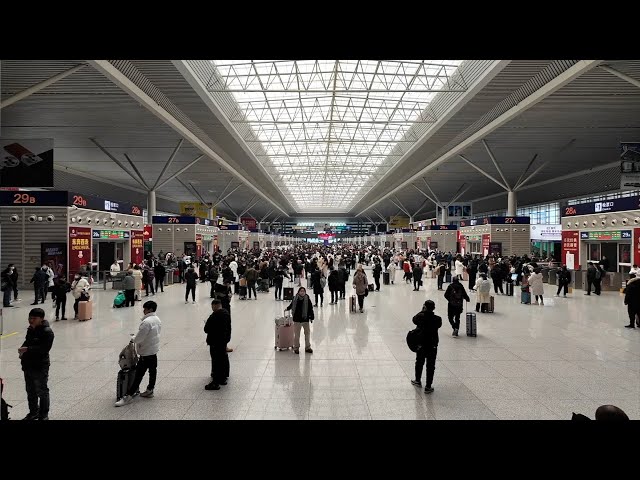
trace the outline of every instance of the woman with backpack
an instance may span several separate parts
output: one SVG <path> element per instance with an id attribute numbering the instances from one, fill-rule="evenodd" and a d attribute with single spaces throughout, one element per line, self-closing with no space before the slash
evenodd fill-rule
<path id="1" fill-rule="evenodd" d="M 452 282 L 448 287 L 444 295 L 445 299 L 448 301 L 448 318 L 453 330 L 452 336 L 458 337 L 458 335 L 460 324 L 460 316 L 463 311 L 463 303 L 465 300 L 469 303 L 470 299 L 463 285 L 462 285 L 457 277 L 453 277 Z"/>

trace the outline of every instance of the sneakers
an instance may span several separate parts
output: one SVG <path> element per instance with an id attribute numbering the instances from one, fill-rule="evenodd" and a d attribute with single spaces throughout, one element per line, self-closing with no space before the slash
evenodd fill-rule
<path id="1" fill-rule="evenodd" d="M 230 353 L 234 351 L 234 349 L 232 348 L 226 347 L 226 352 Z"/>
<path id="2" fill-rule="evenodd" d="M 68 319 L 66 317 L 62 317 L 61 320 L 65 321 Z"/>
<path id="3" fill-rule="evenodd" d="M 38 418 L 38 414 L 37 412 L 35 413 L 29 413 L 22 419 L 26 421 L 31 421 L 39 419 Z"/>
<path id="4" fill-rule="evenodd" d="M 56 317 L 55 320 L 56 322 L 59 321 L 59 317 Z"/>
<path id="5" fill-rule="evenodd" d="M 220 385 L 213 382 L 211 382 L 205 386 L 205 390 L 218 390 L 220 389 Z"/>
<path id="6" fill-rule="evenodd" d="M 363 309 L 360 309 L 359 312 L 362 313 L 363 313 Z"/>
<path id="7" fill-rule="evenodd" d="M 196 302 L 194 301 L 192 301 L 192 304 L 196 304 Z"/>
<path id="8" fill-rule="evenodd" d="M 307 353 L 313 353 L 313 349 L 311 348 L 306 348 L 305 351 Z"/>
<path id="9" fill-rule="evenodd" d="M 625 325 L 625 328 L 634 328 L 636 327 L 632 324 L 628 325 Z"/>
<path id="10" fill-rule="evenodd" d="M 430 387 L 425 387 L 424 392 L 425 394 L 429 394 L 434 392 L 434 388 Z"/>
<path id="11" fill-rule="evenodd" d="M 459 329 L 454 329 L 453 334 L 453 336 L 458 337 L 458 335 Z"/>
<path id="12" fill-rule="evenodd" d="M 38 420 L 41 421 L 48 421 L 49 419 L 49 417 L 47 416 L 43 417 L 38 417 Z"/>
<path id="13" fill-rule="evenodd" d="M 126 395 L 123 397 L 114 404 L 115 407 L 118 407 L 126 405 L 132 402 L 134 398 L 128 395 Z"/>
<path id="14" fill-rule="evenodd" d="M 189 303 L 187 299 L 185 302 L 185 304 L 188 304 Z"/>
<path id="15" fill-rule="evenodd" d="M 411 380 L 411 384 L 414 386 L 416 386 L 421 387 L 422 385 L 420 380 Z"/>
<path id="16" fill-rule="evenodd" d="M 140 392 L 140 397 L 147 398 L 152 398 L 154 395 L 154 391 L 151 389 L 152 390 L 148 389 L 147 390 L 141 393 Z"/>

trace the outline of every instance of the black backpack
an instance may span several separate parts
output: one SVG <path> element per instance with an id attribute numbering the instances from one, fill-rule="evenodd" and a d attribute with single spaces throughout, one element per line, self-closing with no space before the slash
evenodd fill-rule
<path id="1" fill-rule="evenodd" d="M 406 339 L 409 349 L 413 352 L 417 352 L 422 346 L 423 334 L 422 330 L 418 327 L 408 332 Z"/>
<path id="2" fill-rule="evenodd" d="M 451 304 L 457 306 L 462 306 L 464 298 L 462 289 L 460 288 L 454 288 L 453 290 L 452 288 Z"/>
<path id="3" fill-rule="evenodd" d="M 12 408 L 12 405 L 10 405 L 2 398 L 2 393 L 4 386 L 3 381 L 0 377 L 0 421 L 8 421 L 9 419 L 9 408 Z"/>

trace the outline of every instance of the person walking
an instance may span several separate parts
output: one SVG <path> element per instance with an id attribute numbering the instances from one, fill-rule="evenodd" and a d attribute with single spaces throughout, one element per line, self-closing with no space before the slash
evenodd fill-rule
<path id="1" fill-rule="evenodd" d="M 419 289 L 422 283 L 423 270 L 421 265 L 419 262 L 415 262 L 414 265 L 412 275 L 413 273 L 414 291 L 419 291 Z"/>
<path id="2" fill-rule="evenodd" d="M 542 274 L 540 269 L 538 267 L 530 276 L 528 280 L 531 290 L 531 295 L 535 296 L 536 305 L 544 305 L 543 295 L 544 293 L 544 287 Z M 539 296 L 539 302 L 537 301 Z"/>
<path id="3" fill-rule="evenodd" d="M 55 299 L 55 304 L 56 310 L 55 317 L 55 321 L 59 321 L 60 308 L 62 308 L 62 320 L 67 320 L 65 315 L 66 307 L 67 293 L 71 291 L 71 286 L 64 275 L 60 275 L 56 280 L 52 291 L 52 295 Z"/>
<path id="4" fill-rule="evenodd" d="M 444 280 L 447 270 L 447 264 L 443 261 L 445 260 L 441 260 L 439 265 L 435 269 L 437 277 L 437 289 L 441 291 L 443 286 Z"/>
<path id="5" fill-rule="evenodd" d="M 502 282 L 503 284 L 503 272 L 499 265 L 494 265 L 491 271 L 491 277 L 493 282 L 494 292 L 497 296 L 498 292 L 504 295 L 503 287 Z"/>
<path id="6" fill-rule="evenodd" d="M 198 275 L 195 271 L 194 267 L 190 266 L 184 275 L 186 284 L 185 299 L 185 304 L 188 304 L 188 298 L 190 291 L 192 298 L 192 303 L 195 304 L 196 285 L 197 283 Z"/>
<path id="7" fill-rule="evenodd" d="M 212 313 L 207 320 L 204 327 L 204 331 L 207 335 L 206 342 L 209 347 L 211 359 L 211 382 L 205 386 L 205 390 L 219 390 L 221 385 L 226 385 L 229 374 L 230 368 L 227 345 L 230 341 L 231 337 L 231 318 L 229 312 L 222 307 L 222 302 L 218 299 L 214 299 L 211 303 Z"/>
<path id="8" fill-rule="evenodd" d="M 463 311 L 463 303 L 466 299 L 468 303 L 470 300 L 464 287 L 459 281 L 458 277 L 453 277 L 452 282 L 448 287 L 444 295 L 445 298 L 448 302 L 448 320 L 452 327 L 453 331 L 452 335 L 457 338 L 460 325 L 460 316 Z"/>
<path id="9" fill-rule="evenodd" d="M 166 269 L 164 265 L 158 261 L 153 268 L 154 275 L 155 279 L 155 293 L 164 292 L 164 282 L 166 273 Z"/>
<path id="10" fill-rule="evenodd" d="M 476 259 L 471 259 L 467 268 L 468 277 L 469 281 L 468 285 L 470 291 L 475 289 L 476 285 L 476 281 L 478 270 L 478 265 Z"/>
<path id="11" fill-rule="evenodd" d="M 71 287 L 72 294 L 75 300 L 74 305 L 74 310 L 75 314 L 74 319 L 78 321 L 78 317 L 79 301 L 89 301 L 89 291 L 91 287 L 90 284 L 86 278 L 82 277 L 80 273 L 76 273 L 73 281 Z"/>
<path id="12" fill-rule="evenodd" d="M 43 265 L 43 269 L 47 275 L 47 284 L 45 289 L 44 298 L 46 302 L 48 292 L 52 292 L 53 292 L 54 282 L 54 278 L 56 277 L 52 268 L 53 262 L 49 261 L 47 264 Z M 52 298 L 53 306 L 55 306 L 55 297 L 52 293 Z"/>
<path id="13" fill-rule="evenodd" d="M 360 313 L 363 313 L 364 299 L 368 292 L 368 282 L 366 274 L 364 271 L 362 264 L 360 264 L 357 269 L 354 275 L 352 285 L 356 290 L 356 294 L 358 298 L 359 309 Z"/>
<path id="14" fill-rule="evenodd" d="M 338 302 L 338 298 L 340 289 L 339 280 L 339 272 L 331 266 L 330 271 L 328 279 L 328 285 L 331 295 L 331 300 L 330 305 L 337 304 Z"/>
<path id="15" fill-rule="evenodd" d="M 379 260 L 377 258 L 376 260 L 373 267 L 373 276 L 375 283 L 376 287 L 376 291 L 380 291 L 380 276 L 382 272 L 382 267 Z"/>
<path id="16" fill-rule="evenodd" d="M 587 293 L 584 294 L 586 295 L 591 295 L 591 289 L 595 282 L 597 270 L 593 262 L 589 262 L 588 264 L 587 271 Z"/>
<path id="17" fill-rule="evenodd" d="M 147 370 L 149 371 L 149 381 L 146 390 L 139 395 L 144 398 L 152 398 L 154 395 L 154 391 L 157 375 L 157 371 L 158 361 L 157 356 L 160 345 L 161 322 L 157 314 L 157 304 L 153 301 L 146 301 L 143 305 L 143 315 L 138 331 L 132 341 L 136 344 L 136 349 L 140 357 L 135 369 L 135 376 L 134 381 L 128 390 L 126 395 L 115 403 L 116 407 L 122 406 L 132 402 L 135 394 L 137 392 Z"/>
<path id="18" fill-rule="evenodd" d="M 30 305 L 37 305 L 41 299 L 43 301 L 40 303 L 45 303 L 45 299 L 48 282 L 47 267 L 44 266 L 40 267 L 36 267 L 34 273 L 30 282 L 34 284 L 34 289 L 35 301 Z"/>
<path id="19" fill-rule="evenodd" d="M 485 312 L 488 310 L 488 306 L 490 302 L 490 298 L 491 282 L 487 278 L 486 274 L 481 274 L 479 279 L 476 284 L 477 291 L 476 302 L 476 312 Z"/>
<path id="20" fill-rule="evenodd" d="M 323 305 L 324 282 L 326 282 L 326 279 L 319 268 L 316 268 L 311 275 L 311 286 L 313 290 L 315 298 L 315 302 L 314 306 L 318 308 L 318 296 L 320 299 L 320 307 L 324 306 Z"/>
<path id="21" fill-rule="evenodd" d="M 245 280 L 247 285 L 246 285 L 248 292 L 248 298 L 251 299 L 252 291 L 256 301 L 257 300 L 256 283 L 258 277 L 258 272 L 251 263 L 244 273 Z"/>
<path id="22" fill-rule="evenodd" d="M 314 312 L 310 297 L 306 293 L 305 287 L 300 287 L 297 294 L 285 311 L 292 311 L 292 316 L 294 324 L 294 353 L 299 355 L 300 341 L 300 332 L 304 329 L 305 341 L 305 353 L 313 353 L 311 346 L 311 335 L 310 324 L 314 319 Z"/>
<path id="23" fill-rule="evenodd" d="M 598 297 L 601 293 L 601 284 L 604 277 L 605 279 L 607 270 L 606 270 L 599 264 L 594 264 L 595 269 L 596 269 L 593 282 L 595 291 L 594 292 Z M 602 258 L 606 260 L 606 256 Z"/>
<path id="24" fill-rule="evenodd" d="M 409 260 L 404 260 L 403 264 L 404 278 L 404 279 L 407 284 L 410 283 L 412 277 L 411 266 L 409 262 Z"/>
<path id="25" fill-rule="evenodd" d="M 29 325 L 24 342 L 18 350 L 25 381 L 29 411 L 24 420 L 49 420 L 50 398 L 48 386 L 48 380 L 50 364 L 50 357 L 49 353 L 52 347 L 54 339 L 54 333 L 45 317 L 45 311 L 40 308 L 34 308 L 29 313 L 28 319 Z"/>
<path id="26" fill-rule="evenodd" d="M 557 274 L 558 282 L 558 287 L 556 297 L 559 297 L 562 289 L 564 289 L 564 296 L 566 299 L 568 291 L 568 287 L 572 280 L 571 276 L 571 272 L 568 270 L 566 265 L 563 265 Z"/>
<path id="27" fill-rule="evenodd" d="M 2 271 L 0 282 L 2 293 L 3 291 L 3 308 L 14 307 L 11 304 L 11 296 L 12 292 L 15 292 L 15 285 L 13 279 L 13 273 L 15 269 L 14 264 L 9 264 L 6 269 Z M 17 300 L 17 294 L 14 294 L 16 298 Z"/>
<path id="28" fill-rule="evenodd" d="M 278 301 L 282 300 L 282 291 L 284 279 L 285 275 L 288 279 L 290 278 L 285 270 L 282 266 L 278 266 L 275 270 L 273 280 L 273 284 L 275 288 L 275 300 Z"/>
<path id="29" fill-rule="evenodd" d="M 638 319 L 637 315 L 640 315 L 640 279 L 633 274 L 630 274 L 624 292 L 625 295 L 624 300 L 624 304 L 627 305 L 627 309 L 629 318 L 629 324 L 624 326 L 627 328 L 635 328 L 636 322 L 640 328 L 640 322 Z"/>
<path id="30" fill-rule="evenodd" d="M 143 279 L 145 287 L 146 296 L 149 297 L 149 290 L 151 290 L 151 295 L 155 295 L 154 281 L 155 275 L 153 270 L 148 263 L 144 265 L 143 275 Z"/>
<path id="31" fill-rule="evenodd" d="M 387 267 L 387 270 L 389 274 L 390 282 L 393 286 L 394 282 L 395 275 L 396 269 L 397 267 L 395 262 L 390 262 Z"/>
<path id="32" fill-rule="evenodd" d="M 125 307 L 134 306 L 135 304 L 135 279 L 132 274 L 132 270 L 127 270 L 127 271 L 123 280 L 123 288 L 125 295 Z"/>
<path id="33" fill-rule="evenodd" d="M 432 386 L 434 377 L 439 339 L 438 331 L 442 324 L 442 318 L 434 314 L 435 308 L 435 303 L 431 300 L 427 300 L 423 305 L 422 311 L 415 315 L 412 320 L 421 332 L 421 345 L 419 349 L 416 353 L 415 372 L 415 379 L 411 381 L 411 385 L 422 387 L 421 381 L 423 368 L 426 360 L 426 383 L 424 393 L 431 394 L 434 390 Z"/>

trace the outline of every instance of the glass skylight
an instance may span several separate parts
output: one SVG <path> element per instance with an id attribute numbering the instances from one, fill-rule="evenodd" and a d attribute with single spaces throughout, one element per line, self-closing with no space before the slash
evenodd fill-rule
<path id="1" fill-rule="evenodd" d="M 212 60 L 216 72 L 207 87 L 209 91 L 222 105 L 226 115 L 273 179 L 299 212 L 346 212 L 386 173 L 420 137 L 411 128 L 417 124 L 431 125 L 436 119 L 428 105 L 439 92 L 464 92 L 467 86 L 457 70 L 462 60 L 406 60 L 373 61 L 367 60 L 318 60 L 288 61 Z M 234 106 L 223 95 L 233 96 Z M 397 151 L 400 144 L 407 147 Z"/>

